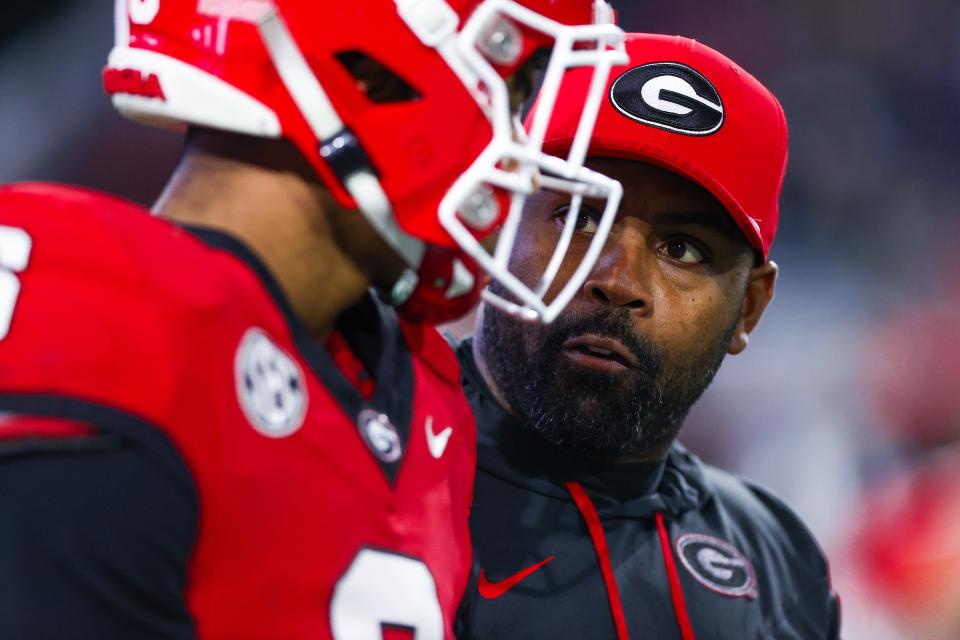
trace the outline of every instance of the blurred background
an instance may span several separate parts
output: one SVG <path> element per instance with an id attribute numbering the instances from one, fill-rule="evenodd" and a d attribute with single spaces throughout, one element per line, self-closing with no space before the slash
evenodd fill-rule
<path id="1" fill-rule="evenodd" d="M 775 301 L 742 356 L 730 358 L 689 419 L 681 439 L 705 459 L 770 488 L 799 511 L 831 557 L 834 584 L 842 596 L 846 640 L 960 639 L 960 252 L 960 4 L 943 0 L 812 0 L 790 3 L 749 0 L 733 3 L 618 1 L 622 24 L 627 30 L 680 34 L 697 39 L 729 55 L 773 90 L 785 107 L 790 127 L 790 161 L 782 204 L 780 229 L 772 255 L 782 268 Z M 6 0 L 0 31 L 0 182 L 42 179 L 89 185 L 150 205 L 179 157 L 179 136 L 130 124 L 115 116 L 100 89 L 100 71 L 112 42 L 112 2 Z"/>

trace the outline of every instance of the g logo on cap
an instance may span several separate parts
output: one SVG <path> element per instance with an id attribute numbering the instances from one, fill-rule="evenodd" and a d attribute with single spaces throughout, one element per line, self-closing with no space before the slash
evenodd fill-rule
<path id="1" fill-rule="evenodd" d="M 629 118 L 651 126 L 687 135 L 702 136 L 711 134 L 720 129 L 724 119 L 724 109 L 718 91 L 702 74 L 683 64 L 672 62 L 661 62 L 642 65 L 625 71 L 612 84 L 610 90 L 610 100 L 618 111 Z"/>

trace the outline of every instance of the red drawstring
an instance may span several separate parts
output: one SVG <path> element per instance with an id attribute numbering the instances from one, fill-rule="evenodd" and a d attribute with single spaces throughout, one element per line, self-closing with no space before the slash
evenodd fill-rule
<path id="1" fill-rule="evenodd" d="M 568 481 L 565 485 L 586 523 L 596 552 L 602 575 L 607 591 L 609 602 L 618 640 L 629 640 L 629 636 L 617 585 L 611 564 L 602 524 L 596 511 L 589 497 L 579 483 Z"/>
<path id="2" fill-rule="evenodd" d="M 629 636 L 618 588 L 610 561 L 610 557 L 602 524 L 593 504 L 588 495 L 579 483 L 568 481 L 565 485 L 585 521 L 593 543 L 606 589 L 618 640 L 628 640 Z M 695 640 L 673 555 L 662 512 L 657 512 L 655 516 L 658 529 L 660 544 L 667 572 L 674 609 L 682 640 Z"/>
<path id="3" fill-rule="evenodd" d="M 664 559 L 677 621 L 680 628 L 682 640 L 695 640 L 694 635 L 688 614 L 682 589 L 676 567 L 668 534 L 664 522 L 663 513 L 657 512 L 655 516 L 660 538 L 661 549 Z"/>

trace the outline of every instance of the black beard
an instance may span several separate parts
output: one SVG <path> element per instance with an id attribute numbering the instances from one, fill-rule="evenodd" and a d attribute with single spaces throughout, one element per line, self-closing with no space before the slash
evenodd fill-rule
<path id="1" fill-rule="evenodd" d="M 725 355 L 736 327 L 736 318 L 721 337 L 702 344 L 683 354 L 674 354 L 668 367 L 664 353 L 649 340 L 634 333 L 628 309 L 600 309 L 592 315 L 584 317 L 562 316 L 548 326 L 528 324 L 513 318 L 488 305 L 483 313 L 481 352 L 490 373 L 502 393 L 523 424 L 549 442 L 571 453 L 596 460 L 613 460 L 638 454 L 658 454 L 666 451 L 676 437 L 689 410 L 711 382 Z M 590 333 L 619 339 L 637 358 L 640 364 L 624 372 L 613 374 L 573 366 L 563 354 L 563 344 L 568 338 Z"/>

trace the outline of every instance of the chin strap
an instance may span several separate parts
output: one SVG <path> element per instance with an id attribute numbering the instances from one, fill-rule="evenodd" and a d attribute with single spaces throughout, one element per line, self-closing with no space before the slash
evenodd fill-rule
<path id="1" fill-rule="evenodd" d="M 283 83 L 303 117 L 320 143 L 318 152 L 352 197 L 365 218 L 407 265 L 390 292 L 391 301 L 395 306 L 403 303 L 412 293 L 418 281 L 417 273 L 426 249 L 424 242 L 406 233 L 398 226 L 389 200 L 359 140 L 344 124 L 323 88 L 312 71 L 284 21 L 274 7 L 262 14 L 257 25 L 266 48 Z"/>

